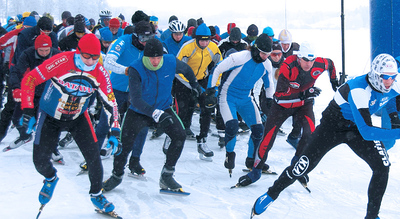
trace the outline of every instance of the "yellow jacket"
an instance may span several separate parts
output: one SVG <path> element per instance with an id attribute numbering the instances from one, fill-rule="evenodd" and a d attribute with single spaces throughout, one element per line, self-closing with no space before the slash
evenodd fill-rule
<path id="1" fill-rule="evenodd" d="M 197 80 L 201 80 L 207 77 L 209 73 L 208 71 L 208 67 L 210 63 L 214 62 L 214 66 L 215 65 L 222 60 L 222 56 L 220 51 L 217 45 L 210 41 L 209 45 L 205 49 L 201 49 L 197 44 L 195 39 L 193 39 L 183 44 L 183 45 L 178 53 L 177 58 L 182 61 L 186 62 L 192 69 L 197 79 Z M 187 80 L 183 77 L 186 82 Z"/>

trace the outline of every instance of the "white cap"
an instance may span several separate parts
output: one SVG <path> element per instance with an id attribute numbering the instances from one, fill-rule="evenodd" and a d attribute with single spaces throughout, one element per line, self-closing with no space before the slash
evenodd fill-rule
<path id="1" fill-rule="evenodd" d="M 281 43 L 288 44 L 292 43 L 292 36 L 290 32 L 288 30 L 284 29 L 280 32 L 279 37 L 280 44 Z"/>
<path id="2" fill-rule="evenodd" d="M 297 53 L 298 58 L 307 57 L 305 58 L 311 59 L 315 59 L 316 57 L 315 51 L 313 47 L 307 42 L 303 42 L 300 46 L 300 48 L 298 52 Z"/>

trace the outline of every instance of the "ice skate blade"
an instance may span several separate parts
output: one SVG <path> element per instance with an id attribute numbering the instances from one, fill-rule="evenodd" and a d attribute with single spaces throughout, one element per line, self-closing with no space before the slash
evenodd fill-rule
<path id="1" fill-rule="evenodd" d="M 206 161 L 211 162 L 213 161 L 212 157 L 207 157 L 202 154 L 199 153 L 199 159 L 202 160 Z"/>
<path id="2" fill-rule="evenodd" d="M 96 208 L 95 210 L 97 213 L 105 215 L 113 218 L 122 219 L 122 217 L 118 216 L 118 215 L 115 211 L 107 212 L 101 210 Z"/>
<path id="3" fill-rule="evenodd" d="M 128 173 L 128 175 L 129 177 L 137 179 L 143 181 L 148 181 L 147 177 L 142 174 L 139 175 L 135 173 Z"/>
<path id="4" fill-rule="evenodd" d="M 183 196 L 187 196 L 191 194 L 187 192 L 186 192 L 181 188 L 180 187 L 177 191 L 168 189 L 160 189 L 160 193 L 163 194 L 174 195 Z"/>

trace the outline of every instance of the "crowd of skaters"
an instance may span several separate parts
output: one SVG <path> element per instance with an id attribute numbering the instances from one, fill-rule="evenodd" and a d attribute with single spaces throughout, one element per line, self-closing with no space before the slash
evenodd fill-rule
<path id="1" fill-rule="evenodd" d="M 276 135 L 287 135 L 279 128 L 288 117 L 293 116 L 293 128 L 286 141 L 297 149 L 291 165 L 297 163 L 315 127 L 313 108 L 314 99 L 322 91 L 313 85 L 320 74 L 327 71 L 334 92 L 339 86 L 333 61 L 328 58 L 318 57 L 313 46 L 306 42 L 299 44 L 293 41 L 291 33 L 286 29 L 281 30 L 276 38 L 272 27 L 260 29 L 254 24 L 249 25 L 245 33 L 233 23 L 228 23 L 226 31 L 221 34 L 218 26 L 207 25 L 202 18 L 183 21 L 173 14 L 168 20 L 168 30 L 159 30 L 157 16 L 149 16 L 139 9 L 132 15 L 130 24 L 121 13 L 115 18 L 110 10 L 101 10 L 97 23 L 81 14 L 73 15 L 66 10 L 61 14 L 62 24 L 54 25 L 54 18 L 48 12 L 39 17 L 37 12 L 24 12 L 21 16 L 7 18 L 7 23 L 1 29 L 0 48 L 2 52 L 1 89 L 8 95 L 1 114 L 0 125 L 0 140 L 4 139 L 12 122 L 19 132 L 19 136 L 5 150 L 15 149 L 34 139 L 34 161 L 36 168 L 45 178 L 45 184 L 39 195 L 40 202 L 44 205 L 51 199 L 52 193 L 58 181 L 56 170 L 50 161 L 64 162 L 57 147 L 65 147 L 75 140 L 85 159 L 79 166 L 89 173 L 91 200 L 96 207 L 107 212 L 113 212 L 114 206 L 101 194 L 117 187 L 122 181 L 126 164 L 131 174 L 142 175 L 146 172 L 139 162 L 149 128 L 155 129 L 152 135 L 155 139 L 164 133 L 168 134 L 163 148 L 167 158 L 160 177 L 160 188 L 178 192 L 183 191 L 181 185 L 174 179 L 175 167 L 180 156 L 186 140 L 195 140 L 200 158 L 211 162 L 214 154 L 207 142 L 211 122 L 214 118 L 220 139 L 218 145 L 226 148 L 225 168 L 231 173 L 235 166 L 235 146 L 237 133 L 242 130 L 250 132 L 245 165 L 251 172 L 239 179 L 238 186 L 245 186 L 258 180 L 262 172 L 268 172 L 267 155 L 273 144 Z M 107 157 L 114 154 L 113 174 L 104 182 L 100 154 Z M 195 134 L 191 129 L 192 118 L 196 108 L 199 112 L 200 132 Z M 74 91 L 72 84 L 76 82 L 76 77 L 87 82 L 84 92 Z M 93 138 L 81 140 L 83 126 L 92 131 Z M 44 140 L 41 131 L 53 128 L 57 127 L 49 139 Z M 61 94 L 57 99 L 48 93 L 55 89 Z M 309 181 L 305 173 L 297 180 Z M 59 142 L 60 132 L 68 132 Z M 65 73 L 68 64 L 74 69 Z M 100 76 L 95 80 L 88 80 L 90 76 Z M 160 80 L 163 75 L 170 79 Z M 80 76 L 71 76 L 80 71 Z M 72 128 L 78 124 L 82 127 Z"/>

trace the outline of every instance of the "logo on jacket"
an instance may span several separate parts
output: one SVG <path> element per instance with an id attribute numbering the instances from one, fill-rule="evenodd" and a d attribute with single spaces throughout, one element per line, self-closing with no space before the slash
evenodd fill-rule
<path id="1" fill-rule="evenodd" d="M 55 60 L 54 61 L 47 65 L 46 66 L 47 71 L 50 72 L 56 68 L 60 65 L 67 62 L 68 60 L 66 56 L 65 55 Z"/>
<path id="2" fill-rule="evenodd" d="M 290 81 L 289 86 L 295 89 L 299 89 L 300 85 L 298 82 L 291 82 Z"/>
<path id="3" fill-rule="evenodd" d="M 318 70 L 314 71 L 312 74 L 314 75 L 312 76 L 317 76 L 321 74 L 322 74 L 322 72 Z"/>

